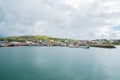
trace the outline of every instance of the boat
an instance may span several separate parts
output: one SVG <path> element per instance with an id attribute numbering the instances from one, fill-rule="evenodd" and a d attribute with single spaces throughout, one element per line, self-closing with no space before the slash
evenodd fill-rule
<path id="1" fill-rule="evenodd" d="M 80 46 L 80 48 L 87 49 L 89 49 L 91 47 L 88 45 L 84 46 Z"/>
<path id="2" fill-rule="evenodd" d="M 67 47 L 72 48 L 78 48 L 89 49 L 91 47 L 89 45 L 83 46 L 77 46 L 79 47 L 72 45 L 74 44 L 71 44 Z"/>
<path id="3" fill-rule="evenodd" d="M 72 44 L 71 44 L 67 47 L 72 48 L 77 48 Z"/>

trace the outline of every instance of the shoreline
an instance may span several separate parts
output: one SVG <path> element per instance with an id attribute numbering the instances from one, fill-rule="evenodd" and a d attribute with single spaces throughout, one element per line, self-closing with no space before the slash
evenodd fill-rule
<path id="1" fill-rule="evenodd" d="M 33 46 L 46 47 L 66 47 L 71 48 L 69 46 L 59 45 L 54 45 L 50 46 L 44 45 L 43 46 L 39 45 L 8 45 L 6 46 L 0 46 L 0 48 L 3 47 L 20 47 L 24 46 L 22 47 L 27 46 Z M 89 45 L 89 47 L 93 47 L 102 48 L 107 48 L 112 49 L 117 48 L 115 46 L 111 45 Z M 76 48 L 82 48 L 80 47 L 73 47 Z M 84 46 L 86 45 L 81 45 Z M 120 46 L 120 45 L 116 45 L 119 46 Z"/>
<path id="2" fill-rule="evenodd" d="M 106 48 L 116 48 L 116 46 L 120 45 L 120 40 L 113 40 L 103 39 L 87 40 L 78 40 L 63 38 L 58 38 L 47 36 L 37 35 L 31 36 L 33 35 L 27 35 L 23 36 L 12 36 L 1 38 L 0 39 L 0 47 L 6 47 L 21 46 L 42 46 L 40 47 L 45 46 L 50 46 L 48 47 L 55 46 L 65 47 L 76 48 L 81 48 L 79 47 L 83 48 L 88 47 L 86 48 L 91 47 Z"/>
<path id="3" fill-rule="evenodd" d="M 89 46 L 93 47 L 106 48 L 116 48 L 115 45 L 105 45 L 107 44 L 97 45 L 95 44 L 94 46 L 93 44 Z"/>

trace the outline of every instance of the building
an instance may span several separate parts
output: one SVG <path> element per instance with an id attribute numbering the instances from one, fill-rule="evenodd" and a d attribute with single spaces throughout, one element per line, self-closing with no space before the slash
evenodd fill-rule
<path id="1" fill-rule="evenodd" d="M 9 45 L 12 46 L 21 46 L 21 42 L 10 42 Z"/>
<path id="2" fill-rule="evenodd" d="M 93 40 L 92 43 L 97 44 L 102 44 L 106 43 L 106 40 L 104 39 L 96 39 L 98 40 Z"/>
<path id="3" fill-rule="evenodd" d="M 0 44 L 3 44 L 9 42 L 7 41 L 0 41 Z"/>
<path id="4" fill-rule="evenodd" d="M 30 46 L 33 46 L 35 44 L 33 42 L 29 41 L 27 41 L 26 44 Z"/>
<path id="5" fill-rule="evenodd" d="M 110 43 L 120 44 L 120 39 L 112 39 L 111 38 Z"/>

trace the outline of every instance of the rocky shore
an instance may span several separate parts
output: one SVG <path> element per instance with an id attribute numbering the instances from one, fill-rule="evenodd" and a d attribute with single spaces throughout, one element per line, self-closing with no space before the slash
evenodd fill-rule
<path id="1" fill-rule="evenodd" d="M 94 47 L 105 48 L 117 48 L 113 45 L 106 45 L 102 44 L 104 45 L 91 45 L 89 46 Z"/>
<path id="2" fill-rule="evenodd" d="M 0 44 L 0 47 L 10 47 L 23 46 L 49 46 L 47 47 L 55 46 L 66 47 L 70 47 L 70 44 L 48 44 L 46 43 L 42 44 L 36 43 L 23 43 L 15 42 L 13 43 L 8 43 Z M 90 47 L 94 47 L 105 48 L 117 48 L 113 45 L 103 44 L 99 45 L 95 44 L 89 44 Z M 73 45 L 74 48 L 77 48 L 81 46 L 87 46 L 85 44 L 83 45 Z"/>

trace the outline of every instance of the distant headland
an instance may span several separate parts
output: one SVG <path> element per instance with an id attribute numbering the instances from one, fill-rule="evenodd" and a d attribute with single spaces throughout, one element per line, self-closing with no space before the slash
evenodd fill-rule
<path id="1" fill-rule="evenodd" d="M 82 47 L 83 49 L 83 46 L 87 48 L 89 47 L 87 46 L 91 47 L 95 47 L 108 48 L 116 48 L 115 45 L 120 45 L 120 39 L 114 40 L 116 39 L 109 39 L 111 40 L 106 39 L 102 39 L 90 40 L 77 40 L 65 38 L 57 38 L 48 36 L 34 35 L 36 36 L 29 35 L 25 35 L 27 36 L 12 36 L 8 37 L 0 38 L 0 47 L 5 47 L 20 46 L 57 46 L 66 47 L 77 48 Z"/>

